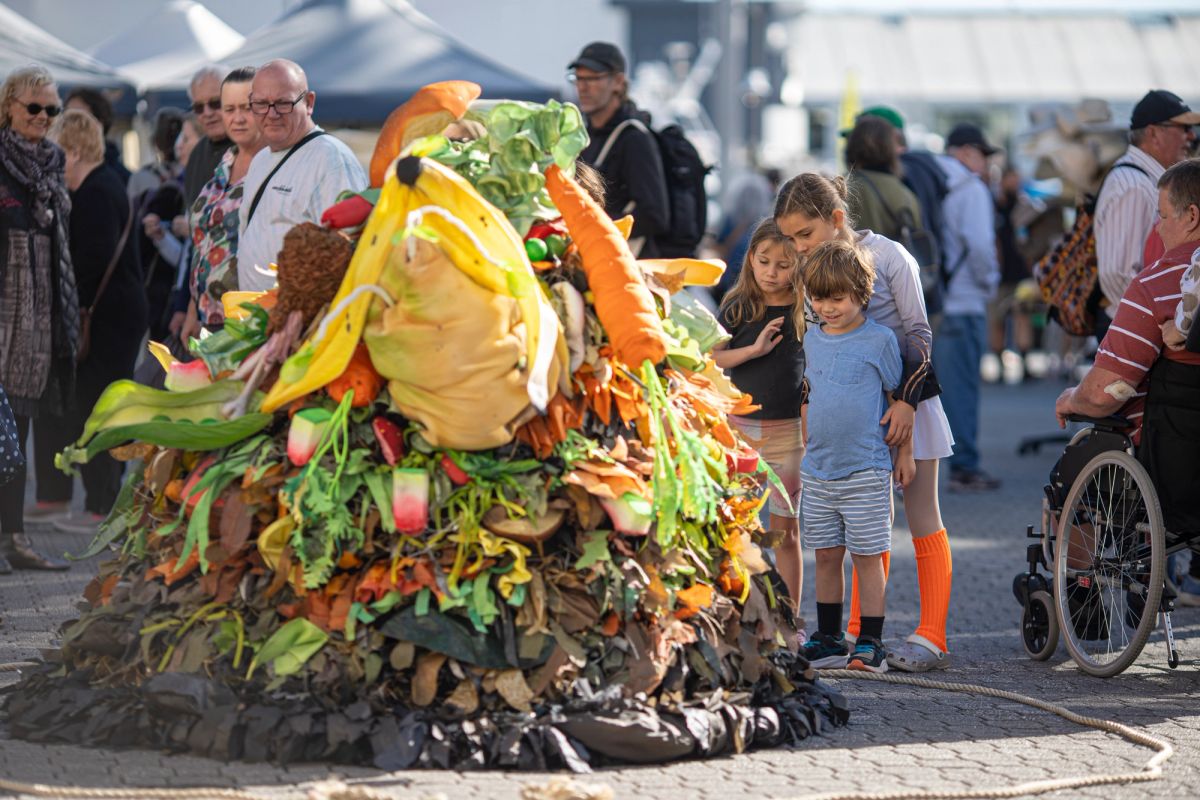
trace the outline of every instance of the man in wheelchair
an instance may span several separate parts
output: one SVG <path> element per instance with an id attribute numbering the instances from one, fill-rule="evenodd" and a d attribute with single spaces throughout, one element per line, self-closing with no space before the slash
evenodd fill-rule
<path id="1" fill-rule="evenodd" d="M 1180 280 L 1193 260 L 1200 262 L 1200 158 L 1181 161 L 1165 171 L 1158 182 L 1158 232 L 1167 251 L 1134 278 L 1122 298 L 1111 325 L 1098 350 L 1094 365 L 1078 386 L 1065 390 L 1056 401 L 1055 413 L 1063 428 L 1071 414 L 1099 418 L 1118 413 L 1131 423 L 1123 432 L 1134 442 L 1138 461 L 1144 466 L 1161 506 L 1165 530 L 1178 538 L 1200 532 L 1200 335 L 1190 337 L 1186 347 L 1164 344 L 1164 330 L 1173 335 L 1177 306 L 1181 301 Z M 1200 605 L 1200 596 L 1181 596 L 1180 601 Z M 1106 447 L 1117 439 L 1097 440 L 1095 446 Z"/>

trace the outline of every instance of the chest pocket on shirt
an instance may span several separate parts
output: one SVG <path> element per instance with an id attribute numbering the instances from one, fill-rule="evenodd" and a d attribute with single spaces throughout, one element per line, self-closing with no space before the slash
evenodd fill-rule
<path id="1" fill-rule="evenodd" d="M 835 355 L 830 375 L 830 379 L 833 383 L 844 386 L 854 386 L 865 382 L 867 364 L 862 357 L 851 354 L 840 353 Z"/>

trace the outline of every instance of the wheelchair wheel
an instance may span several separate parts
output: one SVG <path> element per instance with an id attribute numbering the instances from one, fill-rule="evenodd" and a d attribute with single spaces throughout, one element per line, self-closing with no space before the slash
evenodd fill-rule
<path id="1" fill-rule="evenodd" d="M 1135 661 L 1155 625 L 1163 587 L 1165 563 L 1164 527 L 1157 495 L 1144 468 L 1127 452 L 1116 450 L 1099 454 L 1088 463 L 1072 485 L 1059 519 L 1054 576 L 1054 598 L 1060 630 L 1070 655 L 1084 672 L 1104 678 L 1118 674 Z"/>
<path id="2" fill-rule="evenodd" d="M 1030 658 L 1036 661 L 1045 661 L 1056 651 L 1059 637 L 1059 626 L 1055 611 L 1053 599 L 1047 591 L 1035 591 L 1029 595 L 1029 602 L 1024 608 L 1022 619 L 1022 638 L 1025 649 Z"/>

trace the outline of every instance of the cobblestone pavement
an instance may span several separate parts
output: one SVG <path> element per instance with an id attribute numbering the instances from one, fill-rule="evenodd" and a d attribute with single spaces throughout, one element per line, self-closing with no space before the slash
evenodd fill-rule
<path id="1" fill-rule="evenodd" d="M 1062 649 L 1049 662 L 1033 663 L 1023 653 L 1018 632 L 1020 610 L 1010 591 L 1012 576 L 1024 568 L 1024 525 L 1037 521 L 1041 484 L 1062 445 L 1052 445 L 1033 456 L 1017 457 L 1014 445 L 1024 434 L 1053 431 L 1052 404 L 1060 385 L 987 388 L 984 395 L 984 466 L 1005 480 L 996 493 L 943 496 L 943 508 L 954 547 L 955 573 L 951 628 L 954 668 L 936 677 L 1017 691 L 1065 705 L 1079 712 L 1128 723 L 1170 740 L 1177 750 L 1160 782 L 1057 792 L 1056 797 L 1104 798 L 1200 797 L 1200 611 L 1186 608 L 1175 616 L 1184 661 L 1176 671 L 1167 670 L 1162 635 L 1154 635 L 1136 666 L 1109 681 L 1091 678 L 1078 671 Z M 986 698 L 883 684 L 842 681 L 852 707 L 851 726 L 811 740 L 796 750 L 770 750 L 716 760 L 603 771 L 582 780 L 611 785 L 617 797 L 800 797 L 814 792 L 998 787 L 1038 779 L 1139 769 L 1151 751 L 1035 710 Z M 157 788 L 199 786 L 241 787 L 269 796 L 304 796 L 297 784 L 333 776 L 366 780 L 374 789 L 394 797 L 518 798 L 523 785 L 548 782 L 550 775 L 491 773 L 381 772 L 312 764 L 284 766 L 219 762 L 164 753 L 41 746 L 8 739 L 0 727 L 0 775 L 12 780 L 100 787 L 147 787 L 147 797 Z M 0 662 L 30 659 L 53 642 L 58 624 L 69 617 L 91 569 L 85 563 L 60 576 L 20 574 L 0 578 Z M 912 549 L 901 517 L 897 524 L 886 636 L 900 639 L 916 625 L 916 584 Z M 41 539 L 52 551 L 80 551 L 84 538 L 45 533 Z"/>

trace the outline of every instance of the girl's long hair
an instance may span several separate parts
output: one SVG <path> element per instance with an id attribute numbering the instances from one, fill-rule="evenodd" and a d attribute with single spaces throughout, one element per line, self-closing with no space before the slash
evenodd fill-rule
<path id="1" fill-rule="evenodd" d="M 793 276 L 799 267 L 799 262 L 790 239 L 782 234 L 773 217 L 767 217 L 759 221 L 751 236 L 736 283 L 724 297 L 721 307 L 731 325 L 740 326 L 764 319 L 767 306 L 765 295 L 754 277 L 752 264 L 756 251 L 764 244 L 783 243 L 793 259 Z M 802 283 L 792 280 L 796 293 L 793 301 L 796 306 L 802 307 L 804 303 L 804 292 Z M 802 320 L 795 323 L 797 340 L 802 340 L 804 328 Z"/>

